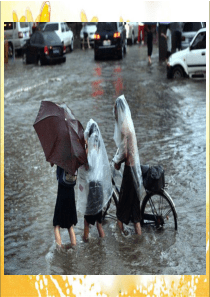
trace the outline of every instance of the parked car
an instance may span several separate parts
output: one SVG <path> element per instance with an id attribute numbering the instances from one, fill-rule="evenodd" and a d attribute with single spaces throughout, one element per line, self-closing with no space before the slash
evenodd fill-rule
<path id="1" fill-rule="evenodd" d="M 89 42 L 90 46 L 93 47 L 94 47 L 94 35 L 97 29 L 97 22 L 87 22 L 86 25 L 86 29 L 88 34 Z M 85 23 L 83 23 L 82 26 L 82 28 L 80 32 L 80 41 L 81 49 L 83 45 L 84 31 L 84 27 Z M 86 48 L 87 44 L 87 38 L 85 38 L 85 42 L 84 45 Z"/>
<path id="2" fill-rule="evenodd" d="M 167 66 L 167 78 L 178 78 L 186 76 L 193 77 L 206 77 L 206 28 L 204 28 L 199 30 L 188 48 L 184 50 L 175 53 L 170 56 Z"/>
<path id="3" fill-rule="evenodd" d="M 26 22 L 5 22 L 4 25 L 4 40 L 7 41 L 8 41 L 8 56 L 13 56 L 14 49 L 16 52 L 21 53 L 22 48 L 30 37 L 31 31 L 30 23 Z"/>
<path id="4" fill-rule="evenodd" d="M 197 31 L 206 26 L 204 22 L 186 22 L 184 23 L 183 24 L 182 34 L 181 41 L 181 49 L 184 49 L 190 46 L 190 44 L 195 35 L 196 35 Z"/>
<path id="5" fill-rule="evenodd" d="M 37 25 L 38 30 L 40 30 L 44 32 L 54 31 L 59 37 L 64 45 L 67 47 L 69 47 L 70 51 L 73 51 L 74 45 L 74 38 L 72 30 L 68 27 L 67 23 L 63 22 L 46 22 L 43 24 L 44 23 L 39 23 L 38 27 Z"/>
<path id="6" fill-rule="evenodd" d="M 60 39 L 56 33 L 51 31 L 49 32 L 36 31 L 31 37 L 29 41 L 28 41 L 23 49 L 23 60 L 26 64 L 33 63 L 40 65 L 49 64 L 61 63 L 66 61 L 66 57 L 64 56 L 65 52 L 65 49 Z"/>
<path id="7" fill-rule="evenodd" d="M 126 52 L 127 44 L 126 34 L 126 30 L 123 22 L 99 22 L 97 26 L 97 28 L 96 32 L 94 36 L 95 42 L 94 49 L 94 53 L 95 59 L 96 61 L 99 57 L 103 57 L 109 55 L 117 55 L 121 60 Z"/>
<path id="8" fill-rule="evenodd" d="M 129 44 L 133 45 L 138 39 L 138 31 L 139 23 L 137 22 L 127 22 L 125 26 L 126 28 L 126 36 L 128 44 Z"/>

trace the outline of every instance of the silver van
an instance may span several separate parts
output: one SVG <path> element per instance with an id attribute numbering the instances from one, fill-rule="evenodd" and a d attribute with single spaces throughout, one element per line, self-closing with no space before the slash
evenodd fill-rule
<path id="1" fill-rule="evenodd" d="M 182 35 L 181 42 L 181 49 L 185 49 L 190 46 L 190 44 L 192 40 L 196 34 L 200 29 L 205 27 L 205 23 L 203 22 L 187 22 L 183 23 Z"/>
<path id="2" fill-rule="evenodd" d="M 13 56 L 14 51 L 21 53 L 22 48 L 25 44 L 28 39 L 30 39 L 31 29 L 32 26 L 30 25 L 33 23 L 25 22 L 5 22 L 4 25 L 4 40 L 7 41 L 8 41 L 8 54 L 9 56 Z"/>

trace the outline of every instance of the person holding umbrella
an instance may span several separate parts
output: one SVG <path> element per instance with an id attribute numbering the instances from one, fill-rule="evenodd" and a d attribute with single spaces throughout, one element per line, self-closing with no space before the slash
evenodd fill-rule
<path id="1" fill-rule="evenodd" d="M 87 241 L 89 236 L 89 225 L 95 225 L 95 221 L 98 230 L 99 236 L 103 238 L 105 235 L 104 231 L 102 227 L 102 209 L 112 197 L 112 191 L 111 172 L 108 158 L 103 140 L 98 126 L 96 122 L 92 119 L 88 122 L 84 133 L 84 137 L 86 142 L 87 148 L 86 150 L 88 162 L 88 167 L 82 166 L 79 170 L 79 188 L 77 208 L 84 214 L 84 241 Z"/>
<path id="2" fill-rule="evenodd" d="M 53 222 L 55 238 L 55 241 L 58 249 L 66 248 L 67 249 L 76 245 L 76 238 L 73 227 L 77 224 L 77 216 L 75 200 L 75 194 L 74 187 L 76 184 L 76 174 L 72 176 L 67 172 L 63 169 L 57 165 L 57 172 L 56 172 L 58 183 L 58 187 L 57 198 L 54 213 Z M 62 243 L 60 232 L 60 228 L 66 228 L 68 231 L 71 243 L 71 245 L 64 246 Z M 55 166 L 52 162 L 50 166 Z"/>
<path id="3" fill-rule="evenodd" d="M 115 125 L 114 136 L 114 140 L 117 146 L 118 150 L 113 159 L 115 165 L 115 169 L 119 170 L 123 161 L 125 164 L 122 182 L 119 197 L 119 202 L 117 208 L 117 213 L 118 225 L 121 231 L 125 234 L 123 224 L 128 225 L 131 220 L 134 224 L 136 234 L 141 235 L 141 227 L 140 222 L 141 218 L 140 209 L 140 202 L 142 194 L 143 187 L 143 183 L 139 156 L 135 131 L 129 107 L 124 95 L 123 96 L 118 97 L 114 106 Z"/>
<path id="4" fill-rule="evenodd" d="M 70 236 L 71 246 L 76 246 L 76 237 L 73 228 L 77 223 L 77 218 L 74 187 L 76 183 L 76 172 L 79 167 L 87 163 L 87 156 L 85 150 L 84 130 L 80 122 L 75 117 L 72 111 L 65 103 L 61 104 L 56 104 L 49 101 L 42 101 L 37 117 L 33 126 L 38 136 L 47 160 L 52 165 L 57 164 L 57 171 L 58 189 L 53 221 L 55 239 L 58 249 L 65 247 L 62 243 L 60 233 L 60 228 L 67 228 Z"/>

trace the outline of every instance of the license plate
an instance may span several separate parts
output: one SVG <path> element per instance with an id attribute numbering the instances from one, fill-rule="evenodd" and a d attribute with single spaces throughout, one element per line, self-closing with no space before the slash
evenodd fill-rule
<path id="1" fill-rule="evenodd" d="M 104 40 L 103 43 L 104 46 L 107 46 L 111 45 L 111 41 L 109 40 Z"/>
<path id="2" fill-rule="evenodd" d="M 59 49 L 53 49 L 53 54 L 59 54 Z"/>

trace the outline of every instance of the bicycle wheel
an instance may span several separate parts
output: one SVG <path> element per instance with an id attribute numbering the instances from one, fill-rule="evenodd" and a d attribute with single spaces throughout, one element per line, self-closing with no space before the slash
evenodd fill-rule
<path id="1" fill-rule="evenodd" d="M 119 200 L 119 198 L 118 193 L 116 189 L 114 189 L 113 192 L 111 199 L 109 200 L 107 204 L 102 211 L 102 220 L 106 219 L 104 218 L 109 216 L 110 217 L 115 218 L 117 205 Z"/>
<path id="2" fill-rule="evenodd" d="M 169 229 L 173 230 L 173 229 L 177 230 L 177 215 L 176 211 L 175 206 L 172 199 L 169 195 L 165 190 L 161 190 L 160 192 L 156 193 L 148 192 L 144 198 L 141 207 L 142 225 L 150 225 L 155 227 L 159 229 L 163 228 L 169 230 Z"/>

